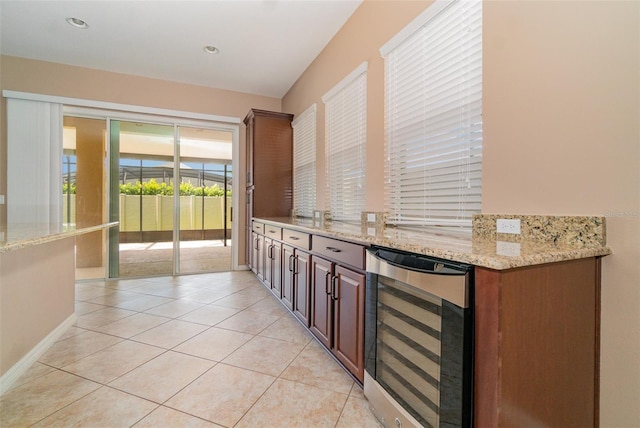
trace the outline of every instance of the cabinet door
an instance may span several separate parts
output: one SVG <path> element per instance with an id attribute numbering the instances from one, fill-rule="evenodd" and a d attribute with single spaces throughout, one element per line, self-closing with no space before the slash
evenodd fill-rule
<path id="1" fill-rule="evenodd" d="M 310 284 L 310 254 L 300 251 L 296 248 L 295 252 L 294 275 L 295 278 L 293 284 L 294 288 L 293 299 L 294 305 L 293 312 L 308 328 L 310 319 L 309 314 L 310 300 L 309 302 Z"/>
<path id="2" fill-rule="evenodd" d="M 273 241 L 267 237 L 263 237 L 264 258 L 263 281 L 266 287 L 270 289 L 272 288 L 273 265 L 272 246 Z"/>
<path id="3" fill-rule="evenodd" d="M 248 181 L 254 188 L 253 202 L 253 217 L 276 217 L 289 216 L 292 208 L 293 184 L 292 129 L 291 122 L 294 116 L 287 114 L 252 110 L 250 122 L 251 126 L 247 128 L 252 134 L 253 140 L 248 142 L 253 145 L 251 160 L 248 171 Z"/>
<path id="4" fill-rule="evenodd" d="M 283 267 L 282 258 L 282 244 L 277 241 L 273 241 L 271 249 L 272 263 L 272 277 L 271 288 L 273 293 L 279 298 L 281 298 L 282 280 Z"/>
<path id="5" fill-rule="evenodd" d="M 294 248 L 283 244 L 282 249 L 282 280 L 281 299 L 288 309 L 293 309 L 293 294 L 294 272 L 293 268 L 294 262 Z"/>
<path id="6" fill-rule="evenodd" d="M 255 263 L 257 268 L 257 275 L 260 280 L 265 281 L 265 258 L 266 254 L 265 247 L 265 239 L 263 235 L 257 234 L 256 253 L 256 259 Z"/>
<path id="7" fill-rule="evenodd" d="M 333 352 L 349 371 L 355 375 L 360 381 L 364 381 L 364 304 L 366 279 L 364 275 L 336 265 L 335 270 L 335 289 L 333 294 L 334 304 L 334 335 Z"/>
<path id="8" fill-rule="evenodd" d="M 331 348 L 332 340 L 332 310 L 333 302 L 331 298 L 331 291 L 333 274 L 332 263 L 312 255 L 311 264 L 311 309 L 310 330 L 327 348 Z"/>
<path id="9" fill-rule="evenodd" d="M 252 240 L 251 239 L 250 262 L 251 269 L 261 280 L 259 262 L 260 257 L 259 256 L 261 243 L 261 239 L 260 235 L 254 232 L 251 232 Z"/>

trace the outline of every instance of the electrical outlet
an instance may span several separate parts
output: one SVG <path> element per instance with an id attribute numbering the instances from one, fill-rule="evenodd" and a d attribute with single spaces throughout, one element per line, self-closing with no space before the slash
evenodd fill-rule
<path id="1" fill-rule="evenodd" d="M 367 222 L 370 223 L 374 223 L 376 221 L 376 217 L 375 213 L 367 213 Z"/>
<path id="2" fill-rule="evenodd" d="M 5 195 L 0 195 L 0 205 L 4 205 L 5 203 Z"/>
<path id="3" fill-rule="evenodd" d="M 520 243 L 509 242 L 497 241 L 496 244 L 496 254 L 506 256 L 516 257 L 520 256 Z"/>
<path id="4" fill-rule="evenodd" d="M 497 233 L 516 234 L 521 234 L 521 223 L 520 219 L 497 219 L 496 225 Z"/>

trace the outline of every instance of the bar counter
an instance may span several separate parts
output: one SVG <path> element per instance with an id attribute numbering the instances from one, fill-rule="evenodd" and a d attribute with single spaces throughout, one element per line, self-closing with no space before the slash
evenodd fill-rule
<path id="1" fill-rule="evenodd" d="M 71 226 L 40 224 L 13 224 L 0 228 L 0 393 L 6 391 L 16 379 L 28 369 L 52 343 L 54 343 L 75 320 L 75 238 L 80 235 L 117 226 L 119 222 L 114 222 L 87 227 L 78 228 Z"/>

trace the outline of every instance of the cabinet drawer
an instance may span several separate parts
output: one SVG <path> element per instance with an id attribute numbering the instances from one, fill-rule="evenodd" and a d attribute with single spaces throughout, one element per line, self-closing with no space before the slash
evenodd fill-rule
<path id="1" fill-rule="evenodd" d="M 283 241 L 287 242 L 295 246 L 306 250 L 310 250 L 310 235 L 306 233 L 287 229 L 282 229 L 282 237 Z"/>
<path id="2" fill-rule="evenodd" d="M 274 239 L 281 240 L 282 238 L 282 228 L 274 226 L 269 225 L 265 225 L 265 229 L 264 233 L 266 237 Z"/>
<path id="3" fill-rule="evenodd" d="M 265 225 L 262 223 L 258 223 L 260 222 L 253 221 L 252 226 L 252 230 L 255 232 L 260 234 L 264 234 L 264 229 Z"/>
<path id="4" fill-rule="evenodd" d="M 312 250 L 313 252 L 331 259 L 338 261 L 342 264 L 347 264 L 360 269 L 364 269 L 365 265 L 365 247 L 358 244 L 347 242 L 321 236 L 314 235 L 312 243 Z"/>

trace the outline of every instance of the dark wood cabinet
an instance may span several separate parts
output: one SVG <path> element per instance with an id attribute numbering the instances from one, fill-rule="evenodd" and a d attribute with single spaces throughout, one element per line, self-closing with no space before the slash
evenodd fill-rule
<path id="1" fill-rule="evenodd" d="M 266 263 L 267 267 L 265 270 L 269 278 L 269 282 L 264 281 L 271 289 L 272 292 L 279 298 L 281 298 L 282 278 L 283 269 L 282 258 L 282 244 L 278 241 L 267 238 L 270 241 L 266 253 Z"/>
<path id="2" fill-rule="evenodd" d="M 264 247 L 265 273 L 263 281 L 266 286 L 277 296 L 280 297 L 282 270 L 282 246 L 280 241 L 282 233 L 282 229 L 278 227 L 266 224 L 264 225 Z"/>
<path id="3" fill-rule="evenodd" d="M 258 233 L 254 232 L 251 232 L 252 239 L 251 242 L 251 251 L 250 255 L 251 265 L 251 270 L 257 275 L 260 280 L 264 280 L 264 237 Z"/>
<path id="4" fill-rule="evenodd" d="M 311 271 L 312 272 L 311 281 L 312 285 L 311 294 L 311 312 L 310 329 L 320 342 L 328 348 L 331 348 L 333 340 L 333 301 L 332 297 L 333 273 L 333 263 L 313 255 Z"/>
<path id="5" fill-rule="evenodd" d="M 475 308 L 475 426 L 529 426 L 586 427 L 598 426 L 599 368 L 600 258 L 588 258 L 501 271 L 476 267 Z"/>
<path id="6" fill-rule="evenodd" d="M 474 425 L 479 427 L 540 425 L 545 426 L 598 426 L 600 299 L 600 257 L 582 259 L 503 270 L 476 267 L 474 294 Z M 259 220 L 252 223 L 251 257 L 252 268 L 258 277 L 357 380 L 364 382 L 365 245 L 287 228 L 286 224 Z"/>
<path id="7" fill-rule="evenodd" d="M 310 297 L 311 309 L 310 330 L 359 381 L 364 381 L 364 306 L 366 277 L 363 271 L 359 270 L 364 268 L 364 246 L 324 237 L 314 237 L 312 243 L 313 255 L 311 259 L 311 284 Z M 317 256 L 316 253 L 332 258 L 333 261 Z M 342 263 L 354 265 L 355 270 L 342 265 Z"/>
<path id="8" fill-rule="evenodd" d="M 283 267 L 282 272 L 282 300 L 287 307 L 292 310 L 294 315 L 300 319 L 305 326 L 309 327 L 309 304 L 310 274 L 309 270 L 311 261 L 311 254 L 289 245 L 282 245 L 282 252 Z"/>
<path id="9" fill-rule="evenodd" d="M 314 255 L 312 259 L 311 315 L 310 330 L 361 383 L 364 379 L 364 305 L 366 278 L 364 274 L 346 268 L 333 262 L 328 261 Z"/>
<path id="10" fill-rule="evenodd" d="M 286 306 L 290 308 L 294 314 L 305 326 L 309 327 L 309 318 L 310 262 L 310 254 L 297 248 L 287 245 L 282 245 L 283 266 L 282 289 L 282 299 Z"/>
<path id="11" fill-rule="evenodd" d="M 294 247 L 287 245 L 282 245 L 282 271 L 281 294 L 281 299 L 283 303 L 288 309 L 292 310 L 293 306 L 294 273 Z"/>
<path id="12" fill-rule="evenodd" d="M 246 126 L 246 163 L 247 167 L 246 186 L 246 228 L 247 244 L 250 243 L 252 217 L 287 217 L 291 214 L 293 199 L 293 135 L 291 125 L 293 115 L 289 114 L 251 109 L 243 121 Z M 246 259 L 250 262 L 250 245 L 247 245 Z"/>
<path id="13" fill-rule="evenodd" d="M 352 373 L 362 382 L 364 381 L 364 307 L 366 279 L 365 275 L 345 268 L 336 264 L 335 269 L 336 285 L 335 289 L 334 302 L 333 331 L 334 329 L 333 351 L 336 356 L 345 366 Z"/>
<path id="14" fill-rule="evenodd" d="M 267 288 L 272 289 L 273 287 L 273 277 L 274 261 L 272 252 L 273 250 L 273 240 L 267 237 L 263 237 L 264 242 L 263 244 L 264 254 L 263 252 L 264 260 L 264 267 L 263 272 L 264 272 L 262 280 L 264 284 Z"/>
<path id="15" fill-rule="evenodd" d="M 283 252 L 282 300 L 302 322 L 305 326 L 309 326 L 310 255 L 309 251 L 311 247 L 311 235 L 303 232 L 282 228 Z"/>
<path id="16" fill-rule="evenodd" d="M 358 244 L 275 226 L 268 221 L 259 221 L 252 222 L 252 268 L 258 277 L 281 301 L 318 339 L 355 378 L 363 383 L 364 377 L 364 305 L 366 278 L 364 271 L 364 246 Z"/>
<path id="17" fill-rule="evenodd" d="M 293 272 L 294 277 L 293 286 L 293 313 L 302 321 L 305 326 L 309 327 L 310 317 L 310 303 L 309 299 L 310 287 L 310 271 L 309 273 L 311 254 L 295 249 L 295 254 L 293 266 L 294 271 Z"/>

